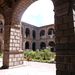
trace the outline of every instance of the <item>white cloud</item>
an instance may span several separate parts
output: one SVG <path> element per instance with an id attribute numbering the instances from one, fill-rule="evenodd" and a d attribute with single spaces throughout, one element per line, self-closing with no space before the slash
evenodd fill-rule
<path id="1" fill-rule="evenodd" d="M 25 12 L 23 15 L 22 20 L 23 21 L 34 25 L 39 26 L 50 24 L 54 23 L 54 14 L 53 9 L 54 11 L 53 3 L 49 0 L 41 0 L 37 1 L 30 6 Z"/>

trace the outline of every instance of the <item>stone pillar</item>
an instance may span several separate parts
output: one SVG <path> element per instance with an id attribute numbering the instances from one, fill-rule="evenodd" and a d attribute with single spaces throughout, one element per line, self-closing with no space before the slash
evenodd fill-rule
<path id="1" fill-rule="evenodd" d="M 74 31 L 73 16 L 72 11 L 71 2 L 68 2 L 68 0 L 59 0 L 61 1 L 57 0 L 55 3 L 55 29 L 56 33 L 55 31 L 56 39 L 55 37 L 56 45 L 56 67 L 57 71 L 56 72 L 57 74 L 55 75 L 74 75 L 75 73 L 75 59 L 74 61 L 75 57 L 75 46 L 74 35 Z"/>
<path id="2" fill-rule="evenodd" d="M 4 53 L 3 66 L 6 67 L 15 66 L 23 64 L 23 52 L 21 48 L 21 40 L 22 42 L 21 37 L 21 32 L 20 27 L 15 27 L 17 26 L 13 27 L 6 27 L 5 31 L 6 29 L 5 34 L 5 47 L 4 47 L 5 49 Z M 8 28 L 8 29 L 7 30 L 7 28 Z"/>
<path id="3" fill-rule="evenodd" d="M 10 36 L 10 46 L 9 51 L 10 49 L 9 62 L 9 66 L 14 66 L 18 65 L 23 64 L 23 52 L 21 48 L 21 40 L 22 42 L 21 37 L 21 32 L 20 27 L 11 27 Z"/>

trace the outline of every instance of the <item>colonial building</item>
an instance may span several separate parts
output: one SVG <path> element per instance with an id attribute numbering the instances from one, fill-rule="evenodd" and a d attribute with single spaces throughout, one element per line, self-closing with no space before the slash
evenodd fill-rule
<path id="1" fill-rule="evenodd" d="M 22 29 L 21 27 L 22 33 L 22 49 L 24 50 L 28 49 L 35 50 L 39 49 L 39 50 L 47 48 L 51 48 L 52 51 L 54 51 L 55 42 L 54 29 L 54 24 L 44 26 L 40 27 L 37 27 L 33 25 L 22 22 Z"/>
<path id="2" fill-rule="evenodd" d="M 22 22 L 21 30 L 22 32 L 22 45 L 21 45 L 23 50 L 30 49 L 31 50 L 35 50 L 39 49 L 39 50 L 47 48 L 51 48 L 52 51 L 54 51 L 55 42 L 54 31 L 54 24 L 50 25 L 43 26 L 41 27 L 37 27 L 33 25 Z M 2 17 L 0 20 L 0 51 L 3 51 L 4 47 L 4 37 L 3 39 L 4 35 L 4 23 Z"/>

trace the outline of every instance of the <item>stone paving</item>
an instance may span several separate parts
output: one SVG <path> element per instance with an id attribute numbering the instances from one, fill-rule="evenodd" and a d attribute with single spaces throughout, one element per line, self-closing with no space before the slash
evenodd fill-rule
<path id="1" fill-rule="evenodd" d="M 9 68 L 9 69 L 0 70 L 0 75 L 56 75 L 56 65 L 54 64 L 43 63 L 37 62 L 30 62 L 24 61 L 24 64 L 19 66 Z M 0 64 L 1 64 L 1 63 L 0 62 Z"/>

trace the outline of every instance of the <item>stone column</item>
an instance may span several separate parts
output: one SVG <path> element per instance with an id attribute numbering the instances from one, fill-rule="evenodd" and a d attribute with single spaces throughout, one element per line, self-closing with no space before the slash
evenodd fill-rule
<path id="1" fill-rule="evenodd" d="M 20 27 L 13 26 L 15 27 L 6 26 L 5 30 L 5 34 L 4 43 L 5 41 L 4 54 L 3 65 L 4 67 L 8 67 L 15 66 L 23 64 L 23 52 L 21 48 L 22 48 L 21 45 L 21 40 L 22 42 L 21 37 L 21 31 Z M 18 26 L 18 25 L 17 24 L 17 26 Z M 20 26 L 20 25 L 19 24 L 19 26 Z"/>
<path id="2" fill-rule="evenodd" d="M 21 49 L 22 47 L 21 48 L 22 40 L 20 27 L 11 27 L 10 34 L 10 44 L 9 49 L 10 53 L 9 58 L 9 66 L 14 66 L 18 65 L 23 64 L 23 50 Z M 16 25 L 19 26 L 21 25 Z"/>
<path id="3" fill-rule="evenodd" d="M 56 1 L 55 6 L 55 29 L 56 33 L 55 31 L 56 39 L 55 37 L 56 45 L 56 66 L 57 72 L 56 70 L 57 75 L 74 75 L 75 73 L 75 59 L 74 61 L 75 57 L 75 46 L 74 35 L 74 31 L 73 16 L 72 11 L 71 2 L 68 2 L 68 0 L 61 0 L 59 1 L 60 0 Z"/>

